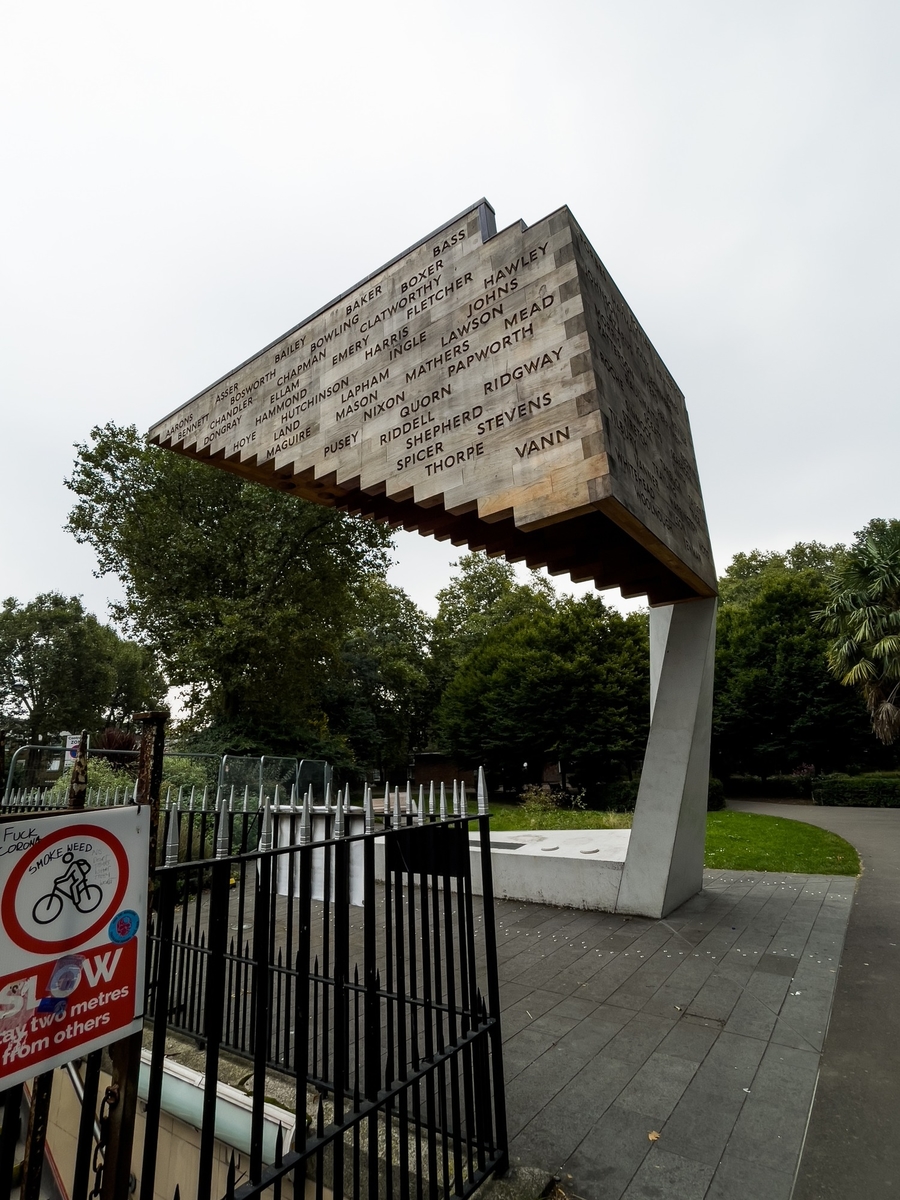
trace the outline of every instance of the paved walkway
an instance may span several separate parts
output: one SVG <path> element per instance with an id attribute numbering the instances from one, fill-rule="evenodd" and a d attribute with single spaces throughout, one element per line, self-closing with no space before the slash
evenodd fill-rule
<path id="1" fill-rule="evenodd" d="M 900 1197 L 900 1139 L 896 1133 L 900 1111 L 900 810 L 827 808 L 744 803 L 737 807 L 806 821 L 838 833 L 858 848 L 864 864 L 851 914 L 813 1112 L 793 1200 L 879 1200 Z"/>
<path id="2" fill-rule="evenodd" d="M 855 882 L 849 878 L 707 871 L 705 890 L 662 921 L 551 908 L 508 901 L 497 904 L 509 1119 L 512 1159 L 560 1173 L 570 1192 L 591 1200 L 789 1200 L 815 1088 Z M 849 1190 L 845 1200 L 867 1193 Z"/>

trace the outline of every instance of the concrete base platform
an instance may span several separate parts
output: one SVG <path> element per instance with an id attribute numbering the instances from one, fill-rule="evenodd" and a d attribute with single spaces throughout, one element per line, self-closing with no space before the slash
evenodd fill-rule
<path id="1" fill-rule="evenodd" d="M 612 830 L 533 831 L 495 834 L 490 837 L 494 894 L 498 900 L 523 900 L 535 903 L 582 910 L 614 912 L 631 830 Z M 481 852 L 477 834 L 471 836 L 473 883 L 474 894 L 482 894 L 481 873 Z"/>

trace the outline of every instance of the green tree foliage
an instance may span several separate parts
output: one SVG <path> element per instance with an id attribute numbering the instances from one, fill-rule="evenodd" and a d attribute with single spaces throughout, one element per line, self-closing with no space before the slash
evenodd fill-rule
<path id="1" fill-rule="evenodd" d="M 324 701 L 332 678 L 348 667 L 343 652 L 347 632 L 363 625 L 367 590 L 384 576 L 391 533 L 383 527 L 351 519 L 336 510 L 314 505 L 147 445 L 134 428 L 111 424 L 92 430 L 90 443 L 79 446 L 69 487 L 78 497 L 67 525 L 78 541 L 90 544 L 97 554 L 100 574 L 113 574 L 122 581 L 126 599 L 114 610 L 117 621 L 156 648 L 171 684 L 187 689 L 198 748 L 247 752 L 301 753 L 346 761 L 350 752 L 343 731 L 330 729 Z"/>
<path id="2" fill-rule="evenodd" d="M 828 602 L 817 615 L 820 625 L 832 638 L 828 647 L 828 663 L 833 674 L 842 684 L 856 688 L 863 698 L 871 720 L 872 731 L 883 744 L 890 745 L 900 738 L 900 520 L 875 519 L 855 535 L 854 544 L 838 560 L 830 577 Z"/>
<path id="3" fill-rule="evenodd" d="M 513 566 L 503 560 L 488 558 L 485 554 L 469 552 L 458 561 L 458 573 L 449 585 L 437 593 L 438 612 L 434 622 L 432 640 L 432 658 L 437 688 L 441 689 L 448 683 L 464 658 L 495 628 L 520 615 L 526 615 L 537 609 L 552 604 L 555 593 L 548 579 L 534 571 L 528 584 L 517 583 Z"/>
<path id="4" fill-rule="evenodd" d="M 606 607 L 598 596 L 552 601 L 543 589 L 533 589 L 526 609 L 493 624 L 462 658 L 443 695 L 438 715 L 439 726 L 454 752 L 473 762 L 484 761 L 495 776 L 516 787 L 523 779 L 539 779 L 545 762 L 560 760 L 574 782 L 589 787 L 634 769 L 640 762 L 649 727 L 647 618 L 640 613 L 624 617 Z"/>
<path id="5" fill-rule="evenodd" d="M 167 689 L 147 648 L 121 639 L 113 629 L 100 623 L 93 615 L 86 613 L 79 598 L 46 592 L 25 605 L 11 598 L 4 601 L 0 613 L 0 707 L 3 721 L 29 742 L 54 738 L 63 730 L 97 732 L 104 724 L 116 724 L 128 719 L 135 710 L 156 706 Z"/>
<path id="6" fill-rule="evenodd" d="M 824 604 L 828 595 L 825 572 L 836 560 L 843 548 L 801 543 L 786 553 L 737 554 L 721 580 L 717 638 L 716 687 L 713 722 L 713 774 L 745 773 L 765 775 L 787 773 L 807 763 L 820 769 L 832 769 L 865 758 L 865 716 L 859 703 L 831 679 L 826 668 L 826 639 L 810 615 Z"/>
<path id="7" fill-rule="evenodd" d="M 325 701 L 331 727 L 346 731 L 346 737 L 356 761 L 380 769 L 383 778 L 405 776 L 411 754 L 422 742 L 433 692 L 429 678 L 429 649 L 431 621 L 402 590 L 375 578 L 366 590 L 357 624 L 348 630 L 341 647 L 339 667 L 331 677 Z"/>

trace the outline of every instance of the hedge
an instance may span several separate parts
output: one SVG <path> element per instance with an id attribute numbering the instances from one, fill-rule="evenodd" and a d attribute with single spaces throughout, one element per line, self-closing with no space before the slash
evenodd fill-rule
<path id="1" fill-rule="evenodd" d="M 878 775 L 865 775 L 855 776 L 832 775 L 818 777 L 813 783 L 813 797 L 816 805 L 867 807 L 900 807 L 900 776 Z"/>
<path id="2" fill-rule="evenodd" d="M 798 775 L 777 775 L 764 778 L 748 775 L 730 777 L 724 785 L 726 796 L 731 799 L 809 799 L 810 793 L 811 777 Z"/>
<path id="3" fill-rule="evenodd" d="M 606 784 L 600 787 L 597 808 L 603 811 L 626 812 L 634 812 L 639 785 L 639 779 L 632 780 L 621 780 Z M 710 775 L 707 807 L 709 811 L 717 811 L 725 807 L 725 792 L 722 781 Z"/>

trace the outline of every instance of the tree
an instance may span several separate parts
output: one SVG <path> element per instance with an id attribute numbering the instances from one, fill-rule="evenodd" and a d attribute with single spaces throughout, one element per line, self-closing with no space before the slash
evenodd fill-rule
<path id="1" fill-rule="evenodd" d="M 344 730 L 356 762 L 379 769 L 383 778 L 402 778 L 407 772 L 410 756 L 423 739 L 432 688 L 429 676 L 429 646 L 432 622 L 402 590 L 376 578 L 367 589 L 356 626 L 348 630 L 341 647 L 337 668 L 330 680 L 325 705 L 331 727 Z"/>
<path id="2" fill-rule="evenodd" d="M 126 599 L 113 609 L 117 621 L 157 650 L 171 684 L 185 689 L 192 714 L 187 726 L 206 747 L 237 752 L 301 753 L 347 760 L 349 753 L 346 731 L 331 729 L 324 701 L 332 675 L 343 669 L 342 648 L 348 631 L 360 626 L 367 590 L 385 575 L 391 536 L 387 529 L 258 485 L 145 444 L 134 428 L 109 424 L 92 430 L 90 443 L 78 446 L 74 472 L 67 484 L 78 498 L 67 525 L 78 541 L 93 546 L 101 574 L 114 574 L 122 581 Z"/>
<path id="3" fill-rule="evenodd" d="M 86 613 L 79 598 L 46 592 L 25 605 L 7 598 L 0 611 L 0 703 L 4 723 L 11 723 L 21 736 L 34 743 L 40 738 L 55 738 L 63 729 L 97 731 L 101 726 L 125 721 L 133 711 L 156 706 L 167 689 L 147 648 L 122 640 L 112 628 L 101 624 L 93 615 Z"/>
<path id="4" fill-rule="evenodd" d="M 886 745 L 892 745 L 900 736 L 900 520 L 875 519 L 855 535 L 854 543 L 836 564 L 829 581 L 829 602 L 816 616 L 821 626 L 832 638 L 828 648 L 828 662 L 832 673 L 843 685 L 855 688 L 863 697 L 875 736 Z"/>
<path id="5" fill-rule="evenodd" d="M 865 757 L 865 717 L 860 704 L 832 681 L 826 667 L 827 642 L 810 615 L 827 601 L 826 569 L 835 562 L 843 548 L 801 543 L 784 553 L 737 554 L 720 582 L 713 734 L 713 769 L 716 774 L 748 773 L 766 775 L 785 773 L 809 763 L 821 770 L 842 767 Z"/>
<path id="6" fill-rule="evenodd" d="M 516 785 L 523 779 L 540 779 L 545 761 L 561 761 L 576 783 L 589 786 L 627 774 L 641 762 L 649 724 L 647 620 L 644 614 L 621 615 L 607 608 L 599 597 L 588 596 L 579 600 L 564 598 L 555 603 L 544 597 L 527 610 L 487 630 L 480 642 L 462 660 L 444 694 L 438 714 L 439 723 L 454 752 L 473 762 L 483 761 L 506 783 Z"/>
<path id="7" fill-rule="evenodd" d="M 457 562 L 458 573 L 448 586 L 437 593 L 438 611 L 434 624 L 432 639 L 432 657 L 437 685 L 440 690 L 446 685 L 461 662 L 496 626 L 503 625 L 513 618 L 552 604 L 555 593 L 548 579 L 534 570 L 529 583 L 517 584 L 513 566 L 503 560 L 489 558 L 482 553 L 468 552 Z"/>

